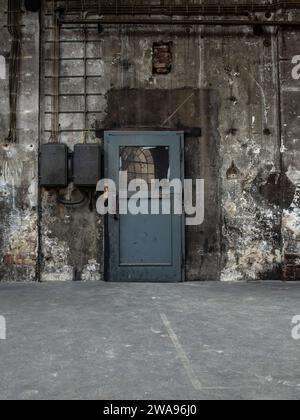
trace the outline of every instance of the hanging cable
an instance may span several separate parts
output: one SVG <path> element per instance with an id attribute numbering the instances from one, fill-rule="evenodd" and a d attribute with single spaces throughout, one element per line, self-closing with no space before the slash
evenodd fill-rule
<path id="1" fill-rule="evenodd" d="M 19 94 L 20 74 L 21 52 L 21 41 L 22 36 L 21 31 L 21 0 L 8 0 L 7 23 L 8 30 L 12 38 L 10 57 L 9 62 L 9 110 L 10 108 L 9 117 L 9 133 L 6 141 L 12 143 L 17 143 L 17 107 Z"/>

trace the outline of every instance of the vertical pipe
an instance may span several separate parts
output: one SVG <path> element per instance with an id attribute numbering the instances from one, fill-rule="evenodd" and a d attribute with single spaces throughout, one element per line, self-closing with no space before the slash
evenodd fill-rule
<path id="1" fill-rule="evenodd" d="M 59 25 L 57 13 L 55 9 L 56 2 L 53 0 L 53 11 L 52 9 L 53 17 L 53 36 L 52 61 L 53 64 L 52 67 L 53 74 L 52 85 L 53 94 L 52 99 L 52 110 L 51 131 L 52 129 L 51 138 L 53 142 L 58 142 L 59 132 L 59 113 L 60 97 L 59 99 L 60 81 L 59 77 L 60 75 L 60 25 Z"/>
<path id="2" fill-rule="evenodd" d="M 8 30 L 12 38 L 9 66 L 9 108 L 10 106 L 9 133 L 7 138 L 7 142 L 16 143 L 17 141 L 17 109 L 19 92 L 20 74 L 21 50 L 21 40 L 22 36 L 21 29 L 21 9 L 20 0 L 8 0 L 7 23 Z"/>
<path id="3" fill-rule="evenodd" d="M 283 176 L 283 166 L 282 145 L 283 147 L 282 140 L 282 106 L 281 83 L 280 55 L 280 36 L 282 36 L 282 29 L 278 28 L 276 36 L 277 66 L 277 104 L 278 136 L 278 162 L 281 180 Z M 284 246 L 283 223 L 283 214 L 282 212 L 280 220 L 280 231 L 281 249 L 282 263 L 282 267 L 284 267 Z M 280 198 L 281 202 L 281 211 L 283 212 L 284 206 L 284 190 L 281 186 L 281 194 Z M 284 273 L 285 272 L 283 269 L 282 274 L 283 275 L 282 280 L 286 280 Z"/>
<path id="4" fill-rule="evenodd" d="M 38 162 L 37 166 L 38 170 L 38 185 L 37 189 L 38 193 L 37 201 L 37 253 L 36 276 L 36 281 L 41 283 L 42 252 L 42 191 L 40 185 L 40 158 L 41 142 L 42 126 L 41 121 L 42 115 L 41 108 L 42 94 L 41 90 L 42 84 L 42 76 L 43 78 L 42 69 L 43 46 L 42 21 L 42 12 L 40 9 L 39 14 L 39 100 L 38 133 Z"/>
<path id="5" fill-rule="evenodd" d="M 86 143 L 86 140 L 88 128 L 88 119 L 87 100 L 87 28 L 85 24 L 84 29 L 84 131 L 84 143 Z"/>

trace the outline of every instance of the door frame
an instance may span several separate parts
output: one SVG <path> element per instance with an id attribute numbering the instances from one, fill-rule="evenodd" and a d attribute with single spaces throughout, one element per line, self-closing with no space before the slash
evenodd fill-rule
<path id="1" fill-rule="evenodd" d="M 120 129 L 116 130 L 110 130 L 104 131 L 104 148 L 103 146 L 104 154 L 104 177 L 109 178 L 109 159 L 107 155 L 107 140 L 109 136 L 114 136 L 121 137 L 122 135 L 126 136 L 130 136 L 130 135 L 138 137 L 138 135 L 165 136 L 177 135 L 180 139 L 180 177 L 183 187 L 183 197 L 184 195 L 184 182 L 185 170 L 184 147 L 185 135 L 184 131 L 172 130 L 161 130 L 129 129 Z M 109 282 L 109 274 L 110 248 L 109 225 L 108 221 L 110 216 L 106 215 L 104 219 L 104 280 Z M 186 274 L 185 266 L 186 258 L 185 235 L 185 219 L 184 206 L 181 221 L 181 280 L 178 282 L 185 282 L 185 272 Z M 167 282 L 172 283 L 169 281 L 161 281 L 166 283 Z"/>

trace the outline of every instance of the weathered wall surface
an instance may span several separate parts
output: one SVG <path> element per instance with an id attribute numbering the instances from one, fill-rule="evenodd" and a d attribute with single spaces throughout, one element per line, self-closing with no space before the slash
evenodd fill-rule
<path id="1" fill-rule="evenodd" d="M 0 226 L 0 279 L 5 281 L 18 280 L 34 280 L 36 276 L 38 238 L 37 219 L 37 165 L 39 130 L 39 28 L 38 15 L 24 12 L 22 20 L 23 26 L 20 85 L 20 94 L 18 102 L 18 111 L 17 132 L 18 142 L 10 145 L 7 141 L 9 129 L 9 74 L 8 67 L 11 41 L 6 26 L 6 14 L 7 4 L 6 0 L 0 0 L 0 55 L 5 57 L 6 70 L 3 79 L 0 79 Z"/>
<path id="2" fill-rule="evenodd" d="M 205 178 L 207 185 L 208 193 L 206 197 L 206 223 L 202 226 L 187 229 L 187 248 L 186 275 L 188 280 L 207 279 L 215 280 L 219 277 L 220 263 L 220 241 L 221 225 L 220 221 L 219 184 L 218 172 L 219 168 L 218 95 L 211 89 L 202 89 L 199 71 L 201 63 L 200 33 L 197 29 L 169 28 L 166 33 L 162 28 L 153 29 L 140 26 L 136 28 L 107 28 L 99 35 L 96 27 L 88 31 L 87 55 L 95 59 L 89 61 L 87 89 L 90 95 L 88 105 L 90 112 L 88 121 L 93 130 L 87 134 L 88 141 L 102 142 L 104 130 L 127 128 L 144 129 L 184 129 L 186 133 L 186 154 L 185 158 L 186 174 L 187 178 Z M 103 235 L 98 233 L 103 231 L 103 221 L 96 218 L 95 212 L 90 213 L 87 205 L 80 209 L 67 209 L 55 203 L 55 196 L 43 191 L 43 218 L 42 222 L 43 270 L 42 279 L 61 278 L 72 278 L 74 268 L 80 280 L 84 269 L 85 280 L 95 276 L 92 270 L 86 271 L 86 266 L 91 262 L 97 270 L 103 267 Z M 62 60 L 61 75 L 72 77 L 67 82 L 63 78 L 61 86 L 62 95 L 68 92 L 76 93 L 83 92 L 83 80 L 77 77 L 84 73 L 82 62 L 78 58 L 83 57 L 83 44 L 78 42 L 69 44 L 63 42 L 60 51 Z M 152 52 L 153 42 L 173 41 L 173 49 L 172 72 L 168 75 L 152 76 Z M 67 143 L 71 147 L 82 140 L 82 134 L 76 131 L 85 128 L 82 114 L 77 117 L 62 113 L 60 119 L 61 131 L 60 141 Z M 62 97 L 62 109 L 81 110 L 83 105 L 81 96 Z M 63 29 L 60 35 L 62 40 L 82 41 L 84 37 L 83 31 Z M 51 124 L 50 116 L 46 115 L 44 141 L 47 141 L 47 134 Z M 46 57 L 51 57 L 51 43 L 46 43 Z M 50 75 L 51 65 L 46 63 L 45 75 Z M 51 39 L 51 31 L 45 31 L 46 41 Z M 51 78 L 46 86 L 47 94 L 51 89 Z M 54 258 L 53 249 L 64 258 Z M 46 111 L 51 109 L 46 94 Z M 81 240 L 85 240 L 86 247 L 82 247 Z M 75 242 L 74 235 L 79 239 Z"/>
<path id="3" fill-rule="evenodd" d="M 282 256 L 287 277 L 300 278 L 300 176 L 300 102 L 300 78 L 299 65 L 297 68 L 294 62 L 292 73 L 290 64 L 296 55 L 298 64 L 300 60 L 300 52 L 299 47 L 300 35 L 299 31 L 286 30 L 280 34 L 279 43 L 279 56 L 281 87 L 280 93 L 281 97 L 281 115 L 282 131 L 281 141 L 282 163 L 282 169 L 292 187 L 291 191 L 284 189 L 283 194 L 287 205 L 283 208 L 282 221 L 283 249 Z M 289 19 L 299 19 L 299 13 L 289 13 Z"/>
<path id="4" fill-rule="evenodd" d="M 299 31 L 264 29 L 259 34 L 247 27 L 239 28 L 153 27 L 139 26 L 133 28 L 112 26 L 99 33 L 96 27 L 87 31 L 62 29 L 61 40 L 60 126 L 61 132 L 59 140 L 72 147 L 83 139 L 82 129 L 91 128 L 85 135 L 88 141 L 102 143 L 104 130 L 117 128 L 182 129 L 186 131 L 185 165 L 187 178 L 204 178 L 206 183 L 205 221 L 202 226 L 188 228 L 186 234 L 187 252 L 186 271 L 188 280 L 213 280 L 234 281 L 246 279 L 274 279 L 294 276 L 300 258 L 299 233 L 300 210 L 299 123 L 299 97 L 300 81 L 292 78 L 292 57 L 299 54 Z M 7 130 L 7 80 L 0 80 L 1 102 L 1 230 L 1 279 L 34 279 L 37 259 L 37 179 L 36 174 L 38 133 L 38 46 L 38 18 L 36 14 L 25 15 L 24 39 L 22 73 L 23 87 L 20 103 L 20 143 L 5 147 L 5 134 Z M 104 272 L 103 221 L 88 206 L 67 207 L 58 203 L 55 191 L 42 190 L 41 195 L 41 219 L 40 266 L 42 280 L 101 280 Z M 53 33 L 51 18 L 43 13 L 41 108 L 41 142 L 49 141 L 51 134 L 51 66 Z M 173 41 L 172 71 L 166 75 L 152 75 L 152 43 Z M 87 123 L 83 114 L 69 114 L 70 110 L 82 111 L 84 87 L 82 75 L 84 71 L 84 39 L 86 39 L 87 65 Z M 77 196 L 71 188 L 59 192 L 65 199 Z M 0 54 L 8 54 L 8 44 L 5 40 Z M 292 269 L 285 271 L 285 263 L 291 261 Z M 5 28 L 1 40 L 8 39 Z"/>
<path id="5" fill-rule="evenodd" d="M 269 31 L 259 36 L 255 36 L 252 29 L 235 28 L 224 31 L 203 33 L 203 83 L 217 89 L 221 98 L 221 105 L 218 130 L 221 138 L 220 152 L 222 159 L 219 175 L 222 183 L 221 188 L 223 219 L 223 266 L 221 270 L 221 280 L 228 281 L 249 278 L 255 279 L 266 275 L 272 277 L 277 276 L 276 271 L 281 261 L 280 206 L 262 192 L 261 188 L 274 178 L 280 177 L 280 162 L 277 94 L 278 86 L 276 37 Z"/>

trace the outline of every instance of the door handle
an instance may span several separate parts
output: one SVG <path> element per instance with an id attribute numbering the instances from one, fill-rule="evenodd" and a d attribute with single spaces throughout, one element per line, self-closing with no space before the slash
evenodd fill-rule
<path id="1" fill-rule="evenodd" d="M 117 193 L 116 198 L 116 213 L 114 215 L 114 220 L 118 221 L 119 219 L 119 196 Z"/>

